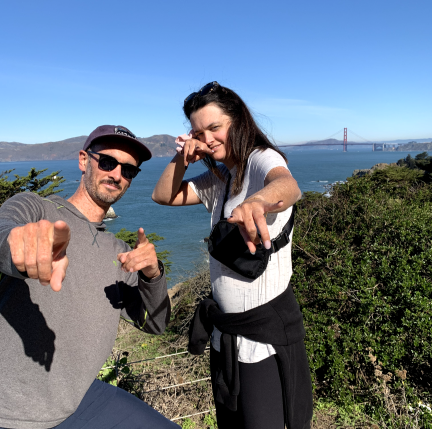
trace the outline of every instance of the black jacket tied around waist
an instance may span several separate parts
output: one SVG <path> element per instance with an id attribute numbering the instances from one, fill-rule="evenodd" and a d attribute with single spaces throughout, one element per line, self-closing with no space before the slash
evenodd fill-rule
<path id="1" fill-rule="evenodd" d="M 305 334 L 302 315 L 291 286 L 289 284 L 287 289 L 281 294 L 267 303 L 242 313 L 223 313 L 214 300 L 208 298 L 201 301 L 196 310 L 189 331 L 189 353 L 196 355 L 203 354 L 208 341 L 215 325 L 222 333 L 220 346 L 221 360 L 222 364 L 216 376 L 216 381 L 213 387 L 216 401 L 220 402 L 233 411 L 237 411 L 237 397 L 240 391 L 238 360 L 237 335 L 241 335 L 251 340 L 272 345 L 275 349 L 284 395 L 285 422 L 289 429 L 304 429 L 312 417 L 312 394 L 309 368 L 303 341 Z"/>

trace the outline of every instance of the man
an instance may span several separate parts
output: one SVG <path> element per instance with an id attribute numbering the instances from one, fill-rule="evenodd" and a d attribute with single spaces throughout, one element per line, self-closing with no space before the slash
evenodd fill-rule
<path id="1" fill-rule="evenodd" d="M 139 164 L 151 158 L 151 153 L 127 128 L 107 125 L 99 127 L 91 133 L 79 154 L 79 165 L 82 175 L 78 189 L 67 201 L 56 195 L 44 199 L 33 193 L 21 193 L 9 199 L 0 207 L 0 271 L 4 274 L 0 286 L 0 365 L 2 382 L 0 392 L 0 428 L 32 429 L 57 427 L 62 429 L 157 428 L 178 427 L 140 400 L 124 391 L 94 379 L 110 354 L 115 340 L 120 315 L 147 333 L 162 334 L 171 314 L 163 266 L 157 259 L 154 246 L 148 241 L 142 228 L 138 232 L 138 241 L 132 250 L 123 242 L 107 232 L 102 221 L 109 207 L 124 194 L 139 171 Z"/>

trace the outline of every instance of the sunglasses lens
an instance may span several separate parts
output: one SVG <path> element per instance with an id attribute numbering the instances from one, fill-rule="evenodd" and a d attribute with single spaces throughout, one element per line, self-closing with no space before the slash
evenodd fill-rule
<path id="1" fill-rule="evenodd" d="M 200 93 L 201 96 L 204 96 L 208 94 L 217 84 L 217 82 L 211 82 L 202 87 L 199 93 Z"/>
<path id="2" fill-rule="evenodd" d="M 184 103 L 185 104 L 186 104 L 190 101 L 196 96 L 197 92 L 195 92 L 191 93 L 188 97 L 185 98 Z"/>
<path id="3" fill-rule="evenodd" d="M 119 163 L 116 159 L 108 155 L 101 154 L 89 151 L 89 153 L 94 154 L 98 154 L 99 156 L 98 162 L 98 166 L 101 170 L 109 172 L 113 170 L 120 164 L 121 166 L 121 175 L 126 179 L 130 180 L 136 177 L 141 170 L 137 167 L 133 165 L 129 164 L 123 164 Z"/>
<path id="4" fill-rule="evenodd" d="M 104 171 L 110 171 L 114 170 L 117 166 L 119 162 L 115 159 L 109 156 L 105 155 L 105 156 L 100 154 L 99 165 L 100 168 Z"/>
<path id="5" fill-rule="evenodd" d="M 135 178 L 139 171 L 139 169 L 138 168 L 131 165 L 122 165 L 121 169 L 121 173 L 124 178 L 129 180 Z"/>
<path id="6" fill-rule="evenodd" d="M 198 95 L 200 96 L 204 96 L 211 92 L 213 89 L 219 86 L 218 82 L 214 81 L 203 86 L 198 92 L 194 92 L 189 95 L 184 101 L 184 106 L 189 102 L 196 96 Z"/>

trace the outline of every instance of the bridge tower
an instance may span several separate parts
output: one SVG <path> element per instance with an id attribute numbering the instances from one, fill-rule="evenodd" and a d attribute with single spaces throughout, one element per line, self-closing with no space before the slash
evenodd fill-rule
<path id="1" fill-rule="evenodd" d="M 343 148 L 343 152 L 347 152 L 347 128 L 344 128 L 344 135 Z"/>

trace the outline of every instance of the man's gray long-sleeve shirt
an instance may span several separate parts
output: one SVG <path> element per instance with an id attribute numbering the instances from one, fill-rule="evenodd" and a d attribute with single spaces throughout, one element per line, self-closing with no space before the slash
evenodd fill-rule
<path id="1" fill-rule="evenodd" d="M 51 428 L 59 424 L 74 412 L 104 363 L 110 354 L 115 340 L 120 315 L 145 331 L 158 334 L 163 332 L 170 315 L 170 307 L 164 275 L 154 281 L 146 281 L 135 273 L 123 273 L 116 254 L 130 250 L 126 244 L 106 231 L 103 223 L 92 223 L 73 205 L 58 196 L 42 198 L 33 193 L 22 193 L 11 198 L 0 207 L 0 271 L 3 275 L 0 284 L 0 369 L 1 377 L 0 400 L 0 427 L 24 429 Z M 12 228 L 43 219 L 53 222 L 63 219 L 71 228 L 71 238 L 66 252 L 70 262 L 60 292 L 53 292 L 49 286 L 43 286 L 36 280 L 30 279 L 18 271 L 12 263 L 7 238 Z"/>

